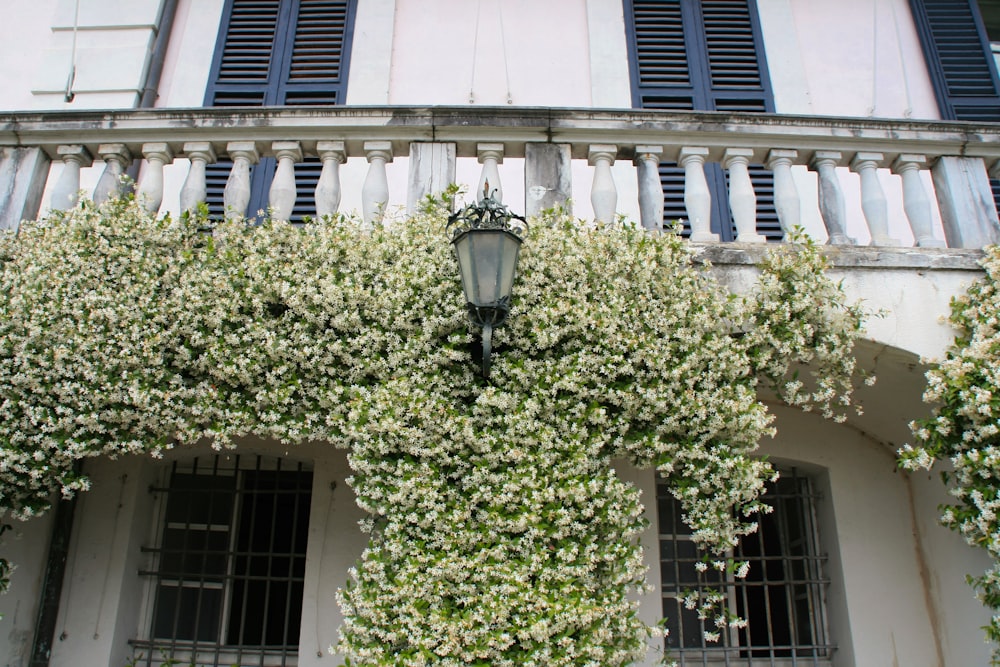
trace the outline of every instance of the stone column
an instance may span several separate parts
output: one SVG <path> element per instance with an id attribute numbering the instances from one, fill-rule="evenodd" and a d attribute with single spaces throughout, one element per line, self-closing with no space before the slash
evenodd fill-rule
<path id="1" fill-rule="evenodd" d="M 259 154 L 254 143 L 250 141 L 237 141 L 227 143 L 227 152 L 233 164 L 224 191 L 225 218 L 229 220 L 242 218 L 246 215 L 251 193 L 250 188 L 250 166 L 259 162 Z"/>
<path id="2" fill-rule="evenodd" d="M 711 232 L 711 194 L 704 171 L 704 163 L 709 153 L 709 149 L 705 147 L 682 147 L 679 152 L 678 163 L 685 171 L 684 203 L 691 229 L 690 240 L 694 242 L 719 242 L 719 235 Z"/>
<path id="3" fill-rule="evenodd" d="M 207 197 L 206 176 L 206 164 L 215 162 L 217 158 L 214 150 L 210 142 L 186 142 L 183 146 L 183 151 L 190 161 L 189 171 L 183 184 L 180 194 L 180 204 L 182 211 L 193 211 L 201 204 L 205 202 Z"/>
<path id="4" fill-rule="evenodd" d="M 411 142 L 410 147 L 409 174 L 409 182 L 407 194 L 407 212 L 412 215 L 419 209 L 421 201 L 427 196 L 439 194 L 456 181 L 456 144 L 449 142 Z"/>
<path id="5" fill-rule="evenodd" d="M 126 190 L 126 186 L 121 180 L 127 166 L 132 160 L 131 153 L 123 143 L 99 144 L 98 153 L 105 163 L 105 168 L 95 188 L 93 197 L 95 203 L 100 204 L 113 197 L 117 197 Z"/>
<path id="6" fill-rule="evenodd" d="M 664 199 L 662 186 L 659 175 L 659 164 L 663 150 L 663 146 L 645 145 L 640 145 L 635 147 L 635 156 L 634 163 L 637 169 L 638 193 L 638 200 L 640 212 L 640 220 L 643 228 L 652 231 L 662 231 L 664 224 Z"/>
<path id="7" fill-rule="evenodd" d="M 594 212 L 595 220 L 602 223 L 613 223 L 617 205 L 617 190 L 611 169 L 613 163 L 617 155 L 617 145 L 590 145 L 588 152 L 588 164 L 594 167 L 594 176 L 591 193 L 591 200 Z"/>
<path id="8" fill-rule="evenodd" d="M 277 165 L 269 192 L 269 204 L 272 216 L 274 220 L 288 221 L 292 214 L 297 195 L 294 168 L 294 163 L 302 161 L 303 154 L 300 142 L 296 141 L 274 141 L 272 145 Z"/>
<path id="9" fill-rule="evenodd" d="M 931 170 L 946 240 L 949 247 L 958 248 L 981 248 L 987 245 L 1000 243 L 1000 222 L 983 159 L 946 156 L 938 158 Z M 1000 177 L 1000 171 L 994 169 L 994 174 Z"/>
<path id="10" fill-rule="evenodd" d="M 851 162 L 850 169 L 859 174 L 862 204 L 862 208 L 871 236 L 870 246 L 901 246 L 900 240 L 889 237 L 887 200 L 877 174 L 877 169 L 884 159 L 884 155 L 880 153 L 868 152 L 858 152 Z"/>
<path id="11" fill-rule="evenodd" d="M 723 164 L 729 173 L 729 204 L 737 231 L 737 241 L 741 242 L 760 243 L 765 242 L 766 238 L 756 233 L 756 197 L 748 170 L 749 159 L 754 155 L 752 149 L 738 148 L 731 148 L 726 150 L 723 156 Z"/>
<path id="12" fill-rule="evenodd" d="M 369 228 L 383 219 L 389 195 L 386 165 L 393 160 L 391 141 L 365 141 L 363 147 L 370 165 L 362 189 L 362 199 L 363 221 Z"/>
<path id="13" fill-rule="evenodd" d="M 317 145 L 317 153 L 323 164 L 320 176 L 315 191 L 316 213 L 318 218 L 334 215 L 338 211 L 342 194 L 339 170 L 339 166 L 346 162 L 345 142 L 341 141 L 319 141 Z"/>
<path id="14" fill-rule="evenodd" d="M 17 229 L 22 220 L 35 218 L 38 213 L 51 162 L 47 154 L 37 147 L 0 147 L 0 183 L 5 184 L 0 194 L 0 229 Z"/>
<path id="15" fill-rule="evenodd" d="M 774 190 L 774 203 L 777 215 L 786 240 L 801 223 L 801 209 L 799 196 L 790 167 L 799 155 L 796 150 L 772 149 L 767 155 L 766 166 L 773 172 Z"/>
<path id="16" fill-rule="evenodd" d="M 142 206 L 150 213 L 154 215 L 158 212 L 163 199 L 164 189 L 163 173 L 164 165 L 173 161 L 173 152 L 168 144 L 160 142 L 155 143 L 146 143 L 142 145 L 142 152 L 147 162 L 147 167 L 143 174 L 143 179 L 137 191 L 137 197 Z"/>
<path id="17" fill-rule="evenodd" d="M 920 165 L 926 164 L 927 159 L 924 155 L 906 154 L 900 154 L 892 165 L 892 171 L 902 178 L 903 191 L 904 211 L 909 221 L 917 247 L 944 247 L 944 241 L 934 238 L 932 227 L 932 212 L 929 198 L 920 177 Z"/>
<path id="18" fill-rule="evenodd" d="M 526 143 L 525 148 L 525 201 L 526 217 L 535 216 L 544 210 L 562 206 L 571 214 L 570 202 L 572 184 L 571 169 L 571 148 L 569 144 L 538 143 Z"/>
<path id="19" fill-rule="evenodd" d="M 837 245 L 853 245 L 855 241 L 846 235 L 846 204 L 837 173 L 836 168 L 842 158 L 842 153 L 835 151 L 815 151 L 810 167 L 818 173 L 819 197 L 819 208 L 829 236 L 828 244 Z"/>

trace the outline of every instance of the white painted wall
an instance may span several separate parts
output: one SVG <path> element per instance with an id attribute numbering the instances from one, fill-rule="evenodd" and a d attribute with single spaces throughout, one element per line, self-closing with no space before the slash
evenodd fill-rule
<path id="1" fill-rule="evenodd" d="M 388 103 L 406 105 L 449 104 L 540 106 L 589 106 L 591 102 L 587 14 L 585 0 L 561 0 L 541 3 L 530 0 L 435 0 L 430 3 L 419 0 L 397 0 Z"/>
<path id="2" fill-rule="evenodd" d="M 159 95 L 155 107 L 199 107 L 203 104 L 223 8 L 225 0 L 178 0 L 173 29 L 164 60 L 159 89 Z"/>
<path id="3" fill-rule="evenodd" d="M 54 513 L 50 512 L 26 522 L 4 519 L 13 527 L 0 538 L 0 554 L 15 566 L 8 592 L 0 597 L 0 665 L 7 667 L 18 667 L 29 664 L 39 605 L 39 596 L 45 572 Z"/>
<path id="4" fill-rule="evenodd" d="M 776 406 L 778 437 L 762 444 L 761 452 L 777 463 L 799 462 L 826 477 L 820 506 L 820 538 L 831 557 L 829 599 L 831 633 L 838 646 L 834 662 L 835 666 L 880 667 L 891 665 L 918 667 L 989 664 L 989 647 L 982 641 L 981 627 L 990 617 L 964 585 L 963 574 L 981 572 L 988 564 L 983 552 L 972 550 L 956 535 L 935 523 L 937 512 L 931 508 L 943 499 L 939 481 L 919 481 L 897 470 L 893 450 L 848 427 L 835 427 L 816 416 Z M 941 585 L 947 588 L 946 597 L 940 597 Z"/>
<path id="5" fill-rule="evenodd" d="M 833 663 L 836 667 L 976 665 L 987 663 L 988 648 L 981 640 L 979 627 L 989 617 L 962 581 L 965 573 L 982 571 L 987 559 L 936 523 L 935 505 L 945 499 L 939 481 L 897 472 L 892 450 L 849 425 L 841 426 L 789 408 L 774 406 L 778 436 L 762 444 L 761 452 L 783 467 L 793 465 L 814 479 L 818 492 L 819 530 L 823 551 L 829 555 L 828 611 L 831 636 L 838 646 Z M 158 529 L 149 485 L 165 463 L 139 458 L 118 461 L 96 460 L 87 462 L 94 488 L 80 498 L 51 665 L 60 667 L 83 664 L 124 664 L 130 650 L 126 641 L 141 631 L 149 610 L 146 587 L 136 573 L 149 559 L 140 549 L 153 543 Z M 290 447 L 249 439 L 240 444 L 239 452 L 280 454 L 314 462 L 314 478 L 299 664 L 318 667 L 332 660 L 326 649 L 336 642 L 341 616 L 334 595 L 367 542 L 356 523 L 361 517 L 345 479 L 349 473 L 344 453 L 321 444 Z M 642 488 L 650 526 L 642 537 L 652 590 L 641 597 L 640 615 L 651 622 L 660 616 L 653 474 L 615 461 L 620 476 Z M 0 632 L 0 661 L 17 666 L 32 619 L 4 635 Z M 170 452 L 167 460 L 211 451 L 201 447 Z M 22 578 L 17 585 L 34 589 L 37 579 Z M 42 535 L 50 528 L 41 521 L 32 531 Z M 653 652 L 645 664 L 655 664 Z M 883 366 L 881 373 L 898 372 Z M 15 614 L 30 616 L 16 607 Z"/>
<path id="6" fill-rule="evenodd" d="M 51 24 L 57 0 L 36 0 L 29 2 L 7 0 L 1 4 L 3 18 L 0 22 L 0 81 L 4 82 L 0 90 L 0 110 L 24 110 L 37 107 L 31 92 L 37 71 L 40 66 L 39 53 L 52 37 Z M 62 82 L 65 86 L 65 74 Z"/>
<path id="7" fill-rule="evenodd" d="M 779 113 L 894 118 L 940 118 L 924 59 L 907 0 L 839 0 L 835 2 L 819 2 L 815 0 L 757 0 L 776 109 Z"/>

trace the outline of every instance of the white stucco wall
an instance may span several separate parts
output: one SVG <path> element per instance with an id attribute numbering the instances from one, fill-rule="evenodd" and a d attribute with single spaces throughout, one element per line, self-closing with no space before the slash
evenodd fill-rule
<path id="1" fill-rule="evenodd" d="M 964 583 L 964 573 L 983 571 L 987 560 L 937 523 L 935 505 L 945 499 L 939 481 L 898 473 L 891 449 L 850 426 L 840 426 L 788 408 L 774 406 L 778 436 L 762 443 L 762 453 L 781 466 L 796 466 L 801 474 L 812 476 L 817 492 L 818 527 L 822 550 L 829 556 L 827 602 L 830 637 L 837 645 L 834 667 L 932 667 L 987 664 L 988 651 L 978 629 L 988 616 Z M 155 498 L 147 491 L 163 462 L 135 458 L 118 461 L 96 460 L 87 462 L 94 488 L 80 498 L 51 663 L 55 667 L 85 664 L 124 664 L 130 652 L 127 640 L 141 633 L 149 611 L 145 585 L 136 574 L 149 557 L 140 549 L 153 543 L 159 527 L 154 517 Z M 314 667 L 333 663 L 326 649 L 337 641 L 337 630 L 342 619 L 333 593 L 347 580 L 347 572 L 360 555 L 366 541 L 357 524 L 362 515 L 345 480 L 349 472 L 344 453 L 324 445 L 283 446 L 248 440 L 240 444 L 241 453 L 271 453 L 314 462 L 314 480 L 298 665 Z M 660 615 L 653 474 L 616 461 L 620 476 L 642 488 L 650 526 L 643 538 L 652 591 L 642 597 L 641 616 L 653 623 Z M 34 625 L 18 616 L 26 611 L 14 605 L 16 628 L 0 636 L 0 664 L 23 666 L 24 636 Z M 17 584 L 25 589 L 37 587 L 36 578 L 24 577 L 37 569 L 30 552 L 18 551 L 15 557 L 28 559 Z M 33 550 L 49 529 L 43 520 L 31 528 Z M 174 450 L 167 459 L 194 453 Z M 645 665 L 655 664 L 652 651 Z"/>
<path id="2" fill-rule="evenodd" d="M 57 0 L 40 0 L 29 2 L 19 2 L 10 0 L 2 4 L 3 18 L 0 22 L 0 81 L 4 82 L 0 90 L 0 110 L 24 110 L 36 107 L 31 91 L 40 62 L 39 57 L 43 47 L 51 38 L 51 23 Z"/>
<path id="3" fill-rule="evenodd" d="M 15 566 L 10 586 L 6 594 L 0 596 L 0 664 L 10 667 L 19 667 L 27 664 L 31 654 L 39 605 L 39 594 L 44 578 L 52 529 L 54 513 L 50 512 L 40 517 L 24 522 L 5 519 L 12 527 L 0 537 L 0 554 Z"/>
<path id="4" fill-rule="evenodd" d="M 825 478 L 820 501 L 820 539 L 830 558 L 829 613 L 832 638 L 838 645 L 834 665 L 854 667 L 988 665 L 989 647 L 983 642 L 980 628 L 990 617 L 964 584 L 964 573 L 982 572 L 989 562 L 983 553 L 971 549 L 956 535 L 936 524 L 936 503 L 944 500 L 939 482 L 915 479 L 897 470 L 893 450 L 847 427 L 833 427 L 819 417 L 776 406 L 778 437 L 762 443 L 761 452 L 777 463 L 806 463 L 804 470 Z"/>
<path id="5" fill-rule="evenodd" d="M 776 109 L 779 113 L 894 118 L 940 118 L 920 44 L 907 0 L 839 0 L 835 2 L 818 2 L 814 0 L 757 0 Z"/>

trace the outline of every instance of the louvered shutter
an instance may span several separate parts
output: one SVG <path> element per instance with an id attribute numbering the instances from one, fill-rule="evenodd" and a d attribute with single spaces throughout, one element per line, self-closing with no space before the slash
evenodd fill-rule
<path id="1" fill-rule="evenodd" d="M 348 65 L 356 0 L 227 0 L 222 20 L 205 104 L 209 106 L 304 106 L 341 104 L 346 90 Z M 301 220 L 302 216 L 315 214 L 314 190 L 321 168 L 319 160 L 312 158 L 296 165 L 297 198 L 292 220 Z M 274 159 L 266 158 L 252 169 L 249 215 L 253 216 L 267 205 L 268 192 L 275 168 Z M 213 215 L 222 215 L 223 192 L 231 163 L 220 162 L 207 173 L 209 205 Z"/>
<path id="2" fill-rule="evenodd" d="M 741 112 L 773 112 L 773 102 L 760 35 L 755 0 L 624 0 L 633 89 L 633 104 L 640 109 L 711 110 Z M 773 204 L 773 180 L 770 172 L 759 165 L 751 165 L 750 169 L 758 199 L 758 232 L 772 238 L 780 238 L 782 233 Z M 736 237 L 726 195 L 726 175 L 718 164 L 707 164 L 706 174 L 713 196 L 712 228 L 726 241 Z M 667 223 L 686 216 L 683 198 L 684 172 L 674 164 L 664 163 L 660 169 L 665 201 L 664 217 Z"/>
<path id="3" fill-rule="evenodd" d="M 911 5 L 942 116 L 946 119 L 994 122 L 1000 121 L 1000 96 L 993 58 L 975 0 L 911 0 Z"/>

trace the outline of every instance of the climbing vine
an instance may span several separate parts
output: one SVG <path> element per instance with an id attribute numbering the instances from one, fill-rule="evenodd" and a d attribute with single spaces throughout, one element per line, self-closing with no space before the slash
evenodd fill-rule
<path id="1" fill-rule="evenodd" d="M 249 434 L 291 443 L 317 439 L 346 449 L 370 541 L 339 598 L 346 616 L 338 648 L 352 665 L 627 665 L 643 657 L 649 633 L 630 593 L 645 586 L 639 533 L 645 525 L 638 491 L 614 474 L 613 458 L 656 469 L 668 480 L 701 549 L 722 555 L 754 527 L 754 514 L 767 509 L 758 497 L 774 471 L 753 453 L 760 439 L 773 432 L 770 415 L 756 392 L 761 377 L 789 402 L 836 417 L 851 405 L 852 350 L 863 315 L 825 275 L 822 253 L 804 240 L 771 251 L 755 289 L 734 296 L 718 285 L 675 234 L 650 234 L 627 224 L 588 227 L 556 212 L 534 221 L 522 252 L 511 319 L 495 336 L 491 381 L 480 378 L 454 261 L 443 233 L 446 210 L 440 207 L 368 232 L 342 216 L 297 227 L 274 221 L 221 223 L 205 234 L 203 218 L 152 218 L 128 198 L 53 214 L 0 239 L 0 507 L 21 519 L 45 510 L 56 491 L 68 496 L 89 487 L 76 462 L 92 456 L 153 455 L 209 437 L 220 449 Z"/>
<path id="2" fill-rule="evenodd" d="M 950 321 L 958 333 L 944 360 L 927 371 L 928 385 L 924 393 L 924 401 L 935 406 L 933 417 L 910 424 L 917 444 L 904 446 L 899 453 L 900 465 L 908 470 L 931 469 L 939 463 L 947 469 L 941 474 L 955 502 L 942 507 L 941 522 L 961 534 L 969 544 L 986 549 L 993 561 L 993 566 L 983 574 L 967 578 L 984 605 L 995 612 L 985 630 L 989 641 L 1000 645 L 1000 518 L 996 515 L 1000 509 L 1000 318 L 1000 247 L 988 247 L 981 263 L 986 273 L 985 278 L 973 284 L 963 296 L 953 299 Z M 1000 664 L 1000 649 L 994 649 L 993 664 Z"/>

